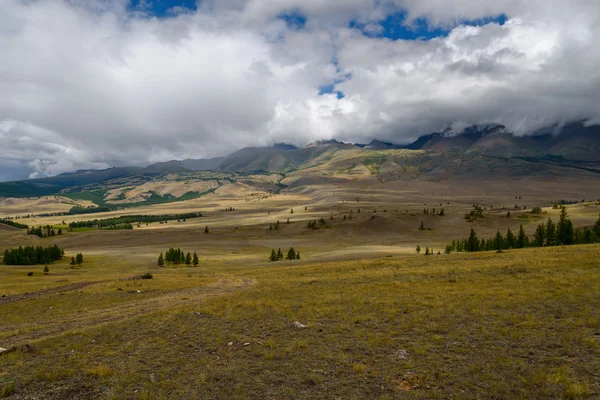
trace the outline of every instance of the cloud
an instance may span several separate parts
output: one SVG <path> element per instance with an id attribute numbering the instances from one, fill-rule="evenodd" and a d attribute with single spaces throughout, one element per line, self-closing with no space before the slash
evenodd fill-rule
<path id="1" fill-rule="evenodd" d="M 600 120 L 600 49 L 595 45 L 600 38 L 600 3 L 583 0 L 485 0 L 476 2 L 465 0 L 303 0 L 218 0 L 199 2 L 197 11 L 176 8 L 159 18 L 144 10 L 130 10 L 126 0 L 67 1 L 35 0 L 5 0 L 0 20 L 0 168 L 19 178 L 25 169 L 33 178 L 84 168 L 99 168 L 116 165 L 140 165 L 176 158 L 222 156 L 243 146 L 264 145 L 284 141 L 301 145 L 313 140 L 333 138 L 362 141 L 375 138 L 404 143 L 418 136 L 458 124 L 501 123 L 520 135 L 573 119 Z M 405 13 L 407 25 L 420 18 L 451 31 L 447 36 L 426 40 L 392 40 L 378 36 L 384 17 L 398 11 Z M 461 21 L 482 19 L 501 14 L 508 16 L 506 24 L 461 25 Z M 336 93 L 319 95 L 319 88 L 329 86 L 345 95 L 340 100 Z M 359 21 L 370 33 L 349 28 L 351 21 Z M 283 16 L 297 16 L 303 23 L 287 24 Z"/>

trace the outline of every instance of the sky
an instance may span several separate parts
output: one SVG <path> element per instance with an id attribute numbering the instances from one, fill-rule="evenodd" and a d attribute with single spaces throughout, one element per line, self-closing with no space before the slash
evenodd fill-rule
<path id="1" fill-rule="evenodd" d="M 374 139 L 407 144 L 423 134 L 476 124 L 501 123 L 517 135 L 527 135 L 546 127 L 578 120 L 600 123 L 600 2 L 595 0 L 91 0 L 2 0 L 0 19 L 0 181 L 50 176 L 70 171 L 147 164 L 174 159 L 205 158 L 226 155 L 244 146 L 267 146 L 280 141 L 301 146 L 320 138 L 364 143 Z"/>

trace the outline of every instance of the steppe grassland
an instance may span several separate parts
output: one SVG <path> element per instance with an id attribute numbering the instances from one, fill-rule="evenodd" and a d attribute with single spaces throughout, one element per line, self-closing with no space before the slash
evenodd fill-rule
<path id="1" fill-rule="evenodd" d="M 12 315 L 7 328 L 20 329 L 22 336 L 32 335 L 25 325 L 32 319 L 38 322 L 34 332 L 49 331 L 40 341 L 29 341 L 34 352 L 16 351 L 0 358 L 3 384 L 11 383 L 17 393 L 55 390 L 58 399 L 82 393 L 113 398 L 225 397 L 246 398 L 319 398 L 328 393 L 345 398 L 477 398 L 590 398 L 600 390 L 596 376 L 600 371 L 599 305 L 600 270 L 596 256 L 600 245 L 516 250 L 501 253 L 460 254 L 425 257 L 418 255 L 357 261 L 313 262 L 287 262 L 249 266 L 223 264 L 189 268 L 155 269 L 153 281 L 111 281 L 74 291 L 3 305 Z M 142 271 L 130 264 L 107 263 L 102 267 L 94 260 L 80 270 L 65 269 L 63 273 L 99 278 L 95 269 L 104 268 L 103 278 L 120 276 L 124 271 Z M 240 283 L 235 290 L 209 296 L 220 284 L 211 287 L 211 279 Z M 144 307 L 144 296 L 156 296 L 150 311 Z M 77 312 L 79 324 L 68 325 L 70 312 Z M 207 296 L 184 294 L 192 286 Z M 67 329 L 56 331 L 56 322 L 64 319 Z M 309 325 L 305 330 L 293 327 L 294 320 Z"/>
<path id="2" fill-rule="evenodd" d="M 185 398 L 321 398 L 328 395 L 349 398 L 490 398 L 592 398 L 598 395 L 599 286 L 598 245 L 518 250 L 501 253 L 456 254 L 425 257 L 414 253 L 416 243 L 440 250 L 453 239 L 463 237 L 474 227 L 482 238 L 524 224 L 530 235 L 538 222 L 559 214 L 550 207 L 550 200 L 572 199 L 573 193 L 593 200 L 599 188 L 590 181 L 564 180 L 541 182 L 531 179 L 485 183 L 456 180 L 451 182 L 405 181 L 398 177 L 354 179 L 351 173 L 332 184 L 318 176 L 298 172 L 287 175 L 290 181 L 303 179 L 309 184 L 274 195 L 238 181 L 198 199 L 98 214 L 37 218 L 22 222 L 41 225 L 130 214 L 165 214 L 202 211 L 206 217 L 121 231 L 72 232 L 60 237 L 40 239 L 9 228 L 0 228 L 0 250 L 24 244 L 59 245 L 67 250 L 66 260 L 50 265 L 50 275 L 42 275 L 42 267 L 0 267 L 0 306 L 6 318 L 0 327 L 0 346 L 18 349 L 0 357 L 0 393 L 39 397 Z M 156 267 L 157 255 L 172 246 L 200 254 L 200 267 Z M 568 207 L 576 225 L 593 223 L 598 217 L 598 205 L 593 201 Z M 302 261 L 266 262 L 270 249 L 293 246 L 302 251 Z M 474 203 L 494 205 L 483 220 L 468 223 L 464 217 Z M 330 227 L 315 231 L 308 229 L 305 221 L 323 217 Z M 86 255 L 82 268 L 68 266 L 69 257 L 80 251 Z M 444 217 L 423 214 L 423 208 L 441 208 L 447 210 Z M 153 273 L 153 280 L 123 279 L 148 272 Z M 528 212 L 534 205 L 546 206 L 538 217 Z M 305 322 L 310 328 L 294 328 L 293 321 Z M 418 231 L 421 220 L 432 230 Z M 528 210 L 514 210 L 514 205 L 528 205 Z M 267 229 L 279 219 L 280 229 Z"/>

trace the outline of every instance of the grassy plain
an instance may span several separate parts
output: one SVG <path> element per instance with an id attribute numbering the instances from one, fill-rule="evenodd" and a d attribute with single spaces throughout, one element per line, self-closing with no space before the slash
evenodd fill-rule
<path id="1" fill-rule="evenodd" d="M 48 276 L 28 277 L 40 287 L 26 286 L 33 292 L 43 285 L 57 290 L 35 297 L 9 295 L 1 300 L 3 318 L 0 341 L 17 350 L 0 356 L 0 386 L 12 388 L 15 398 L 49 397 L 54 398 L 410 398 L 592 398 L 599 395 L 600 353 L 600 271 L 597 255 L 600 245 L 514 250 L 503 253 L 456 254 L 426 257 L 410 255 L 363 260 L 324 262 L 289 261 L 262 265 L 206 265 L 196 268 L 141 268 L 134 262 L 116 261 L 108 257 L 93 257 L 79 270 L 56 264 Z M 19 286 L 28 267 L 1 267 L 3 282 L 9 273 Z M 149 270 L 155 275 L 153 280 L 117 280 L 130 274 Z M 295 320 L 309 326 L 304 329 L 294 327 Z"/>
<path id="2" fill-rule="evenodd" d="M 0 251 L 21 245 L 58 245 L 66 250 L 65 260 L 50 265 L 50 274 L 42 274 L 43 266 L 0 266 L 0 347 L 10 350 L 0 354 L 0 398 L 111 399 L 225 398 L 306 399 L 328 398 L 485 399 L 583 399 L 600 397 L 600 245 L 511 250 L 502 253 L 444 254 L 425 257 L 414 252 L 416 244 L 443 251 L 445 245 L 475 229 L 480 237 L 491 237 L 499 230 L 524 228 L 531 236 L 538 222 L 559 216 L 550 201 L 588 199 L 568 208 L 575 226 L 591 225 L 598 219 L 600 190 L 592 173 L 554 174 L 485 181 L 469 179 L 468 171 L 481 165 L 457 165 L 452 177 L 444 180 L 435 159 L 427 161 L 429 172 L 399 162 L 406 152 L 398 151 L 360 161 L 350 151 L 286 176 L 282 183 L 289 186 L 276 195 L 268 190 L 279 175 L 265 176 L 263 181 L 227 181 L 215 192 L 193 200 L 87 215 L 23 218 L 19 221 L 35 226 L 133 214 L 163 214 L 202 211 L 205 217 L 176 222 L 134 225 L 134 230 L 112 231 L 88 229 L 42 239 L 0 224 Z M 173 246 L 199 255 L 200 267 L 156 266 L 157 256 Z M 266 262 L 271 249 L 292 247 L 301 252 L 301 261 Z M 14 201 L 0 211 L 3 215 L 36 214 L 37 204 Z M 469 223 L 464 217 L 474 203 L 486 206 L 485 217 Z M 68 262 L 78 252 L 84 253 L 84 265 L 72 269 Z M 308 220 L 325 219 L 326 229 L 308 229 Z M 445 216 L 424 214 L 422 209 L 444 208 Z M 540 216 L 529 213 L 533 206 L 544 207 Z M 144 273 L 154 274 L 151 280 L 134 279 Z M 294 327 L 296 320 L 308 327 Z M 421 221 L 428 229 L 419 231 Z"/>

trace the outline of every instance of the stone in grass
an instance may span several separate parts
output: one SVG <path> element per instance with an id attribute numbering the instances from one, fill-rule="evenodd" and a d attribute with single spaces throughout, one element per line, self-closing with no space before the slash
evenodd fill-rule
<path id="1" fill-rule="evenodd" d="M 297 321 L 296 321 L 293 323 L 294 327 L 301 329 L 308 328 L 308 326 L 301 323 Z"/>

